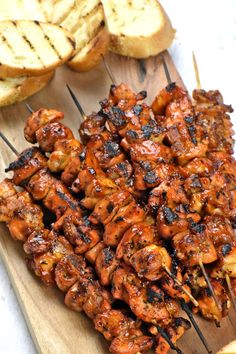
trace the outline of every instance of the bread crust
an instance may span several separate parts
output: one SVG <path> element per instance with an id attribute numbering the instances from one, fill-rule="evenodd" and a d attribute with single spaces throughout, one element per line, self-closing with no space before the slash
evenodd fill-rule
<path id="1" fill-rule="evenodd" d="M 171 22 L 165 11 L 158 1 L 158 5 L 160 9 L 162 24 L 161 28 L 156 32 L 151 35 L 147 36 L 127 35 L 121 32 L 118 34 L 113 33 L 110 31 L 111 40 L 110 41 L 110 50 L 118 54 L 139 59 L 145 58 L 156 55 L 168 48 L 171 44 L 175 36 L 175 31 L 172 26 Z M 107 18 L 108 24 L 108 30 L 109 28 L 109 17 Z"/>
<path id="2" fill-rule="evenodd" d="M 58 57 L 51 65 L 39 65 L 34 67 L 25 65 L 23 66 L 19 60 L 19 64 L 10 62 L 4 58 L 0 58 L 1 65 L 0 66 L 0 78 L 28 76 L 41 76 L 56 69 L 57 67 L 62 65 L 73 55 L 75 48 L 75 44 L 73 35 L 67 30 L 56 25 L 42 22 L 27 20 L 18 20 L 16 21 L 1 21 L 1 25 L 4 24 L 9 27 L 12 23 L 17 24 L 23 22 L 29 26 L 29 32 L 30 30 L 30 25 L 41 24 L 42 26 L 46 26 L 45 33 L 48 26 L 52 26 L 57 28 L 63 32 L 65 39 L 65 43 L 62 43 L 64 46 L 66 42 L 68 46 L 67 53 L 62 56 Z M 14 54 L 17 55 L 17 53 Z"/>
<path id="3" fill-rule="evenodd" d="M 13 79 L 7 79 L 0 81 L 0 87 L 4 83 L 6 86 L 4 94 L 2 89 L 1 91 L 0 100 L 0 107 L 10 105 L 24 100 L 33 95 L 45 87 L 52 78 L 54 74 L 54 70 L 41 76 L 34 77 L 14 78 L 14 86 L 12 85 L 12 80 L 8 88 L 7 88 L 9 80 Z"/>
<path id="4" fill-rule="evenodd" d="M 98 65 L 101 60 L 102 56 L 106 54 L 108 50 L 110 41 L 110 36 L 108 32 L 106 27 L 103 27 L 98 33 L 85 47 L 70 60 L 66 64 L 72 69 L 79 72 L 85 72 L 90 70 L 97 65 Z"/>

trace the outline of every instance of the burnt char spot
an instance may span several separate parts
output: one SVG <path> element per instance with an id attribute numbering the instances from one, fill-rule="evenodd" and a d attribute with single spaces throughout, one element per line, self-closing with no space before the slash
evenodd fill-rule
<path id="1" fill-rule="evenodd" d="M 105 151 L 108 156 L 110 157 L 114 157 L 118 155 L 120 153 L 119 144 L 116 143 L 112 141 L 107 141 L 104 146 Z"/>
<path id="2" fill-rule="evenodd" d="M 153 288 L 149 287 L 147 289 L 147 301 L 150 303 L 157 302 L 161 302 L 163 298 L 163 294 L 160 292 L 156 292 Z"/>
<path id="3" fill-rule="evenodd" d="M 118 163 L 117 166 L 120 171 L 125 178 L 128 178 L 129 176 L 128 168 L 129 166 L 129 162 L 123 161 L 125 162 Z"/>
<path id="4" fill-rule="evenodd" d="M 103 108 L 107 107 L 109 102 L 107 98 L 104 99 L 99 102 L 99 103 L 102 108 Z"/>
<path id="5" fill-rule="evenodd" d="M 109 214 L 113 211 L 114 207 L 113 203 L 110 202 L 107 206 L 107 210 Z"/>
<path id="6" fill-rule="evenodd" d="M 106 265 L 110 264 L 114 257 L 114 254 L 109 247 L 104 249 L 103 248 L 103 253 L 105 257 L 105 264 L 108 264 Z"/>
<path id="7" fill-rule="evenodd" d="M 147 161 L 140 161 L 140 164 L 142 168 L 146 171 L 150 171 L 151 169 L 151 163 Z"/>
<path id="8" fill-rule="evenodd" d="M 133 108 L 133 112 L 138 116 L 142 111 L 143 109 L 141 105 L 135 105 Z"/>
<path id="9" fill-rule="evenodd" d="M 91 243 L 91 240 L 86 234 L 79 230 L 78 233 L 79 231 L 79 236 L 84 243 L 87 244 Z"/>
<path id="10" fill-rule="evenodd" d="M 224 244 L 222 247 L 221 252 L 223 256 L 225 256 L 230 253 L 231 249 L 232 251 L 232 246 L 229 244 Z"/>
<path id="11" fill-rule="evenodd" d="M 138 100 L 142 100 L 146 98 L 147 96 L 147 91 L 143 90 L 144 91 L 141 91 L 137 94 L 136 99 Z"/>
<path id="12" fill-rule="evenodd" d="M 96 171 L 92 168 L 88 168 L 89 173 L 92 175 L 96 175 Z"/>
<path id="13" fill-rule="evenodd" d="M 85 160 L 86 155 L 86 151 L 84 149 L 79 156 L 81 162 Z"/>
<path id="14" fill-rule="evenodd" d="M 196 146 L 197 142 L 196 137 L 195 138 L 196 130 L 196 129 L 194 125 L 190 125 L 188 128 L 189 133 L 192 141 L 194 145 L 195 144 Z"/>
<path id="15" fill-rule="evenodd" d="M 132 138 L 133 139 L 137 139 L 138 137 L 138 133 L 136 131 L 132 130 L 128 130 L 126 134 L 127 136 Z"/>
<path id="16" fill-rule="evenodd" d="M 191 185 L 191 187 L 196 188 L 201 188 L 202 186 L 200 180 L 196 177 L 195 177 L 192 182 Z"/>
<path id="17" fill-rule="evenodd" d="M 17 160 L 11 163 L 10 163 L 9 167 L 5 169 L 5 173 L 6 172 L 18 169 L 26 165 L 27 162 L 39 151 L 36 147 L 32 147 L 32 148 L 27 149 L 22 152 L 19 156 Z"/>
<path id="18" fill-rule="evenodd" d="M 143 179 L 146 183 L 151 184 L 153 184 L 157 182 L 158 178 L 156 175 L 155 171 L 149 171 L 151 172 L 147 172 L 147 173 L 144 177 Z"/>
<path id="19" fill-rule="evenodd" d="M 179 219 L 178 215 L 171 210 L 171 209 L 167 207 L 163 207 L 164 217 L 167 223 L 168 224 L 172 224 L 174 221 Z"/>
<path id="20" fill-rule="evenodd" d="M 125 121 L 123 117 L 124 113 L 120 108 L 116 107 L 111 107 L 112 115 L 108 117 L 116 127 L 120 127 L 124 125 L 125 123 Z"/>
<path id="21" fill-rule="evenodd" d="M 151 135 L 154 131 L 153 127 L 149 124 L 145 124 L 147 125 L 142 126 L 141 130 L 143 131 L 143 136 L 147 139 L 149 139 Z"/>
<path id="22" fill-rule="evenodd" d="M 58 191 L 57 192 L 58 196 L 63 200 L 67 202 L 71 209 L 75 210 L 76 211 L 78 207 L 78 204 L 74 203 L 65 193 Z"/>
<path id="23" fill-rule="evenodd" d="M 198 223 L 195 222 L 191 220 L 190 223 L 190 229 L 195 232 L 197 233 L 201 233 L 205 231 L 206 227 L 204 224 Z"/>
<path id="24" fill-rule="evenodd" d="M 116 223 L 124 221 L 124 218 L 122 217 L 117 217 L 115 220 Z"/>
<path id="25" fill-rule="evenodd" d="M 183 119 L 187 122 L 185 123 L 192 124 L 194 121 L 194 117 L 192 116 L 187 116 L 189 117 L 186 117 Z"/>
<path id="26" fill-rule="evenodd" d="M 167 88 L 165 88 L 167 92 L 171 92 L 174 88 L 175 90 L 176 84 L 177 83 L 173 82 L 171 83 L 170 84 L 165 87 Z"/>

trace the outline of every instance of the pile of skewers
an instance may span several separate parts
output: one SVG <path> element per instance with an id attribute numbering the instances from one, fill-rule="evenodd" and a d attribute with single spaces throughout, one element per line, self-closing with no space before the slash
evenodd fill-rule
<path id="1" fill-rule="evenodd" d="M 136 354 L 153 348 L 156 354 L 167 353 L 170 348 L 182 353 L 175 343 L 191 326 L 189 321 L 179 316 L 180 307 L 186 311 L 208 352 L 211 352 L 191 313 L 197 313 L 217 323 L 228 314 L 231 301 L 235 304 L 233 290 L 236 286 L 236 238 L 234 234 L 236 223 L 236 168 L 233 156 L 233 133 L 229 115 L 233 108 L 224 104 L 220 92 L 214 91 L 194 90 L 192 100 L 187 92 L 171 82 L 157 96 L 151 106 L 144 103 L 146 92 L 134 93 L 124 84 L 111 86 L 109 97 L 101 102 L 99 112 L 86 116 L 79 129 L 81 142 L 76 139 L 70 129 L 61 123 L 63 113 L 50 109 L 41 109 L 31 114 L 26 123 L 24 133 L 27 141 L 39 145 L 24 150 L 5 172 L 13 171 L 13 177 L 0 182 L 0 221 L 5 222 L 13 238 L 23 242 L 29 268 L 47 285 L 56 284 L 65 294 L 65 305 L 76 311 L 84 311 L 93 321 L 96 329 L 103 334 L 106 340 L 111 341 L 110 352 L 117 354 Z"/>

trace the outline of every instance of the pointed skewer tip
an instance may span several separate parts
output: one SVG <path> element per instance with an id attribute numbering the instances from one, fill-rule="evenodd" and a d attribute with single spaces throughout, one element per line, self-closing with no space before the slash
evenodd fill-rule
<path id="1" fill-rule="evenodd" d="M 66 86 L 73 100 L 73 101 L 75 104 L 80 113 L 80 114 L 84 120 L 87 118 L 83 109 L 77 98 L 72 90 L 68 84 L 66 84 Z"/>
<path id="2" fill-rule="evenodd" d="M 2 139 L 7 145 L 16 156 L 20 155 L 19 154 L 18 152 L 15 148 L 3 133 L 0 131 L 0 136 Z"/>

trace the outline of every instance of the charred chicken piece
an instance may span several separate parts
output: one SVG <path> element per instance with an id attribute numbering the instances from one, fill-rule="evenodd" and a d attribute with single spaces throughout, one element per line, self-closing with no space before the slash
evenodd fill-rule
<path id="1" fill-rule="evenodd" d="M 94 210 L 89 217 L 89 220 L 95 224 L 100 223 L 104 224 L 102 225 L 107 225 L 113 218 L 117 213 L 121 207 L 125 206 L 130 203 L 133 199 L 130 194 L 126 191 L 118 191 L 116 192 L 104 197 L 103 199 L 96 204 Z"/>
<path id="2" fill-rule="evenodd" d="M 32 113 L 27 120 L 25 127 L 24 132 L 25 139 L 29 142 L 33 144 L 37 142 L 36 136 L 36 132 L 42 127 L 50 123 L 58 122 L 64 118 L 64 114 L 63 113 L 53 109 L 46 109 L 42 108 L 37 111 Z"/>
<path id="3" fill-rule="evenodd" d="M 75 215 L 68 215 L 64 220 L 63 224 L 63 228 L 65 236 L 71 244 L 75 246 L 75 253 L 80 254 L 85 253 L 96 245 L 100 241 L 101 237 L 101 232 L 96 228 L 91 223 L 86 217 L 78 219 Z"/>
<path id="4" fill-rule="evenodd" d="M 114 338 L 109 349 L 111 353 L 116 354 L 135 354 L 139 352 L 144 352 L 150 349 L 153 345 L 153 338 L 143 335 L 135 336 L 131 335 L 130 338 L 125 336 L 119 336 L 115 338 Z"/>
<path id="5" fill-rule="evenodd" d="M 165 268 L 171 269 L 171 258 L 166 249 L 160 245 L 156 245 L 152 244 L 145 247 L 139 250 L 131 257 L 130 262 L 133 267 L 137 273 L 139 277 L 143 277 L 151 281 L 155 281 L 161 278 L 165 272 Z"/>
<path id="6" fill-rule="evenodd" d="M 218 258 L 216 250 L 211 239 L 206 234 L 204 231 L 206 225 L 200 224 L 195 225 L 195 230 L 188 230 L 175 235 L 172 239 L 172 244 L 176 251 L 176 254 L 180 261 L 185 263 L 186 265 L 193 266 L 197 265 L 201 262 L 206 264 L 214 262 Z"/>
<path id="7" fill-rule="evenodd" d="M 146 218 L 146 212 L 133 200 L 130 204 L 121 207 L 113 218 L 110 223 L 105 226 L 105 231 L 103 237 L 105 244 L 109 246 L 117 246 L 121 239 L 124 233 L 128 228 L 134 224 L 141 222 Z"/>
<path id="8" fill-rule="evenodd" d="M 76 158 L 80 159 L 79 158 L 83 148 L 82 144 L 77 140 L 75 139 L 64 139 L 60 140 L 57 140 L 54 145 L 53 151 L 50 155 L 48 161 L 48 165 L 49 169 L 53 172 L 59 172 L 64 171 L 69 164 Z M 78 171 L 79 173 L 79 168 Z"/>
<path id="9" fill-rule="evenodd" d="M 58 262 L 66 255 L 73 254 L 73 249 L 69 242 L 62 236 L 58 236 L 53 242 L 50 250 L 45 253 L 33 255 L 33 259 L 28 259 L 28 265 L 30 269 L 34 271 L 34 272 L 46 285 L 50 285 L 54 284 L 55 280 L 55 267 Z"/>
<path id="10" fill-rule="evenodd" d="M 116 258 L 115 252 L 109 247 L 106 247 L 101 250 L 98 255 L 95 262 L 95 268 L 100 280 L 101 284 L 105 286 L 109 285 L 111 281 L 113 273 L 118 266 L 119 262 Z"/>
<path id="11" fill-rule="evenodd" d="M 199 311 L 203 317 L 209 320 L 213 320 L 220 321 L 223 317 L 227 316 L 230 305 L 230 301 L 225 289 L 221 283 L 220 281 L 215 280 L 211 279 L 211 283 L 213 287 L 215 293 L 217 297 L 220 308 L 218 308 L 218 307 L 208 288 L 203 288 L 200 295 L 197 300 L 198 300 L 199 306 L 198 308 L 194 308 L 194 311 L 197 312 Z"/>
<path id="12" fill-rule="evenodd" d="M 186 331 L 187 330 L 191 328 L 191 325 L 189 321 L 181 317 L 176 317 L 178 318 L 174 318 L 172 323 L 168 326 L 167 325 L 166 331 L 170 339 L 174 344 L 183 336 Z M 157 345 L 155 348 L 155 354 L 167 354 L 170 349 L 170 347 L 166 340 L 158 333 L 156 336 Z M 154 333 L 159 331 L 153 326 L 151 333 L 156 334 Z"/>
<path id="13" fill-rule="evenodd" d="M 141 335 L 142 333 L 140 329 L 140 322 L 136 321 L 125 314 L 124 311 L 119 310 L 115 310 L 111 310 L 100 314 L 95 317 L 94 322 L 96 330 L 103 334 L 106 340 L 110 341 L 114 338 L 120 336 L 128 337 L 132 332 L 132 335 Z"/>
<path id="14" fill-rule="evenodd" d="M 209 151 L 223 151 L 229 154 L 233 154 L 233 148 L 234 144 L 232 124 L 230 120 L 230 116 L 227 114 L 233 112 L 232 107 L 227 105 L 223 104 L 223 98 L 218 90 L 214 91 L 194 90 L 193 93 L 193 98 L 195 101 L 194 106 L 197 118 L 197 122 L 203 129 L 205 137 L 207 138 L 209 143 L 208 148 Z"/>
<path id="15" fill-rule="evenodd" d="M 36 131 L 36 138 L 40 148 L 44 151 L 47 152 L 53 152 L 55 143 L 61 140 L 69 139 L 74 139 L 74 137 L 72 131 L 67 127 L 61 123 L 60 122 L 57 122 L 53 123 L 49 123 L 46 125 L 40 128 Z"/>
<path id="16" fill-rule="evenodd" d="M 34 147 L 33 147 L 23 151 L 19 156 L 16 161 L 12 162 L 9 166 L 5 171 L 8 172 L 8 171 L 12 171 L 14 172 L 13 179 L 14 184 L 17 185 L 24 186 L 33 175 L 38 171 L 43 168 L 47 166 L 47 162 L 46 158 L 42 155 L 38 148 Z"/>
<path id="17" fill-rule="evenodd" d="M 173 82 L 167 86 L 162 90 L 160 92 L 155 98 L 151 106 L 152 109 L 155 116 L 166 114 L 165 113 L 167 107 L 172 101 L 187 97 L 188 95 L 186 91 L 178 86 Z"/>
<path id="18" fill-rule="evenodd" d="M 42 229 L 37 231 L 35 230 L 32 232 L 24 244 L 24 249 L 25 253 L 30 254 L 37 254 L 44 253 L 50 250 L 54 241 L 55 241 L 56 235 L 54 232 L 47 229 Z"/>
<path id="19" fill-rule="evenodd" d="M 86 263 L 85 262 L 84 257 L 73 254 L 69 254 L 60 259 L 60 260 L 57 264 L 55 270 L 55 281 L 58 287 L 58 288 L 64 292 L 68 291 L 70 287 L 74 285 L 79 278 L 86 278 L 86 277 L 91 275 L 90 273 L 87 275 Z"/>
<path id="20" fill-rule="evenodd" d="M 138 223 L 129 228 L 125 233 L 117 247 L 116 251 L 116 255 L 119 260 L 123 258 L 126 263 L 130 265 L 130 260 L 133 255 L 138 251 L 148 245 L 154 244 L 158 244 L 159 242 L 157 231 L 155 227 L 144 222 Z"/>

